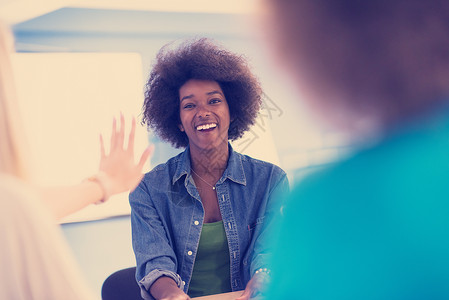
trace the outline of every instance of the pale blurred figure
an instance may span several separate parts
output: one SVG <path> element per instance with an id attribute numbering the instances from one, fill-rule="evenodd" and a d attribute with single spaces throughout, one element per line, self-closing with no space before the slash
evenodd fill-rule
<path id="1" fill-rule="evenodd" d="M 43 189 L 33 185 L 28 174 L 25 151 L 28 145 L 24 142 L 15 94 L 10 57 L 13 47 L 12 35 L 7 27 L 0 24 L 0 197 L 0 299 L 29 300 L 84 299 L 95 299 L 84 280 L 57 225 L 57 220 L 90 204 L 104 202 L 112 195 L 135 188 L 142 178 L 142 169 L 150 154 L 151 148 L 146 149 L 142 155 L 138 164 L 134 163 L 133 147 L 135 124 L 134 119 L 129 138 L 128 147 L 124 149 L 124 119 L 122 115 L 119 129 L 114 119 L 111 142 L 111 150 L 107 155 L 104 150 L 103 140 L 101 138 L 101 158 L 99 172 L 78 185 Z"/>

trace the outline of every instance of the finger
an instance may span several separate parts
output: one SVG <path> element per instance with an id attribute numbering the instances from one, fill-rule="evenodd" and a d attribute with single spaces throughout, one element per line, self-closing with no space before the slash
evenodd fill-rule
<path id="1" fill-rule="evenodd" d="M 242 294 L 241 293 L 240 297 L 236 298 L 236 300 L 245 300 L 249 299 L 250 293 L 251 295 L 250 289 L 246 288 Z"/>
<path id="2" fill-rule="evenodd" d="M 123 147 L 125 129 L 125 120 L 124 116 L 122 112 L 120 112 L 120 127 L 117 140 L 116 141 L 117 144 L 116 145 L 121 148 Z"/>
<path id="3" fill-rule="evenodd" d="M 248 286 L 246 286 L 245 290 L 243 292 L 236 300 L 245 300 L 249 299 L 249 298 L 251 295 L 251 288 Z"/>
<path id="4" fill-rule="evenodd" d="M 112 128 L 111 140 L 110 147 L 111 148 L 110 151 L 114 148 L 116 140 L 117 130 L 117 122 L 115 117 L 113 117 Z"/>
<path id="5" fill-rule="evenodd" d="M 151 145 L 145 149 L 142 155 L 138 164 L 139 169 L 142 170 L 144 165 L 150 156 L 154 151 L 154 145 Z"/>
<path id="6" fill-rule="evenodd" d="M 128 144 L 128 151 L 132 153 L 134 152 L 134 143 L 135 135 L 136 121 L 134 116 L 132 119 L 132 121 L 131 130 L 129 135 Z"/>
<path id="7" fill-rule="evenodd" d="M 104 158 L 106 156 L 105 151 L 104 142 L 102 134 L 100 134 L 100 150 L 101 158 Z"/>

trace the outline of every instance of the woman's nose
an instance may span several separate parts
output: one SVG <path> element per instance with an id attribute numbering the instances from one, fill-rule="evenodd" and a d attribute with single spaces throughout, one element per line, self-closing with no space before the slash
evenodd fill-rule
<path id="1" fill-rule="evenodd" d="M 202 105 L 198 107 L 198 109 L 197 116 L 201 118 L 209 117 L 210 115 L 210 110 L 205 106 Z"/>

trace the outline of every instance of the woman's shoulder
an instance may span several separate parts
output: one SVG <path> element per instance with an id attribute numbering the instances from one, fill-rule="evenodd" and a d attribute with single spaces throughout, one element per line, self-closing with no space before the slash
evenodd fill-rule
<path id="1" fill-rule="evenodd" d="M 288 186 L 288 178 L 286 172 L 281 168 L 275 164 L 259 159 L 254 158 L 248 155 L 233 152 L 237 154 L 241 163 L 243 171 L 245 178 L 254 184 L 264 184 L 272 188 L 276 186 Z"/>
<path id="2" fill-rule="evenodd" d="M 282 168 L 275 164 L 270 162 L 255 158 L 252 157 L 248 155 L 239 153 L 238 152 L 234 152 L 235 154 L 239 156 L 242 162 L 242 163 L 245 167 L 253 169 L 257 171 L 258 170 L 269 170 L 273 172 L 277 173 L 281 175 L 286 175 L 285 171 Z"/>
<path id="3" fill-rule="evenodd" d="M 168 159 L 165 163 L 161 163 L 155 166 L 152 170 L 145 174 L 145 178 L 157 178 L 164 175 L 173 175 L 182 159 L 183 159 L 183 152 L 182 152 L 177 155 Z"/>

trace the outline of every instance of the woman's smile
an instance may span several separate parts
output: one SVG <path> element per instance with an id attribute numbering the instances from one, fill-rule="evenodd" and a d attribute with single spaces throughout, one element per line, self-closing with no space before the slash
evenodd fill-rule
<path id="1" fill-rule="evenodd" d="M 206 124 L 198 125 L 196 128 L 197 131 L 207 132 L 211 131 L 217 127 L 217 124 L 215 123 L 208 123 Z"/>
<path id="2" fill-rule="evenodd" d="M 220 146 L 224 143 L 227 145 L 228 137 L 228 131 L 230 123 L 230 114 L 228 104 L 224 94 L 220 86 L 216 81 L 191 79 L 186 82 L 179 90 L 180 106 L 180 117 L 181 123 L 179 127 L 181 131 L 185 132 L 189 140 L 189 144 L 203 149 Z"/>

